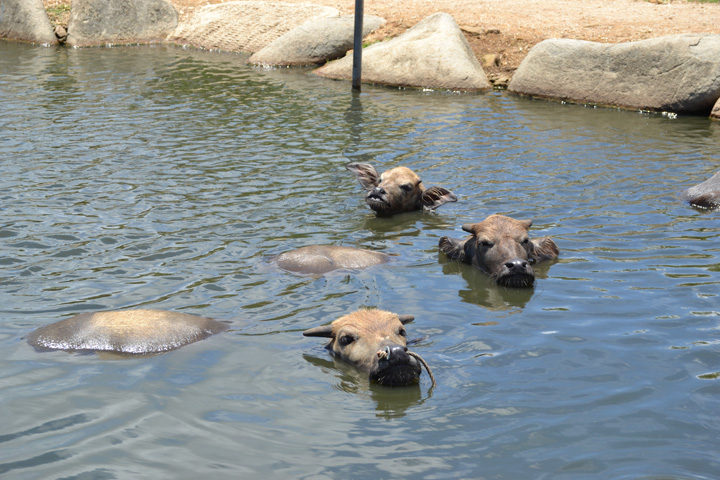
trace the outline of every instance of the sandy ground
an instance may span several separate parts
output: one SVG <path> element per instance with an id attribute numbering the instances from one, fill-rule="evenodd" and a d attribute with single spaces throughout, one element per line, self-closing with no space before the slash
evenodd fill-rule
<path id="1" fill-rule="evenodd" d="M 475 54 L 483 63 L 485 71 L 493 78 L 512 74 L 532 46 L 547 38 L 570 38 L 612 43 L 638 40 L 679 33 L 720 33 L 720 2 L 705 3 L 683 0 L 366 0 L 364 12 L 385 18 L 387 23 L 369 37 L 367 41 L 378 41 L 398 35 L 433 13 L 442 12 L 451 14 L 463 30 Z M 188 19 L 197 9 L 209 4 L 224 3 L 232 0 L 171 0 L 180 15 L 180 22 Z M 344 14 L 353 14 L 356 0 L 279 0 L 283 3 L 309 3 L 334 7 Z M 46 7 L 58 9 L 60 5 L 68 4 L 69 0 L 44 0 Z"/>

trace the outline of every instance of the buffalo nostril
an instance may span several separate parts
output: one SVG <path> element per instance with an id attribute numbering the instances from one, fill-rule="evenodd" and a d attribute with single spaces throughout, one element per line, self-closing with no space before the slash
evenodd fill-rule
<path id="1" fill-rule="evenodd" d="M 395 345 L 387 345 L 377 352 L 377 355 L 380 360 L 390 361 L 391 359 L 395 359 L 402 358 L 407 355 L 406 353 L 408 350 L 407 346 Z"/>
<path id="2" fill-rule="evenodd" d="M 406 353 L 408 349 L 406 346 L 396 345 L 392 345 L 394 346 L 389 346 L 385 348 L 389 350 L 388 359 L 392 355 L 396 357 L 401 356 Z"/>
<path id="3" fill-rule="evenodd" d="M 527 261 L 517 259 L 505 263 L 505 267 L 509 269 L 510 270 L 519 270 L 526 269 L 528 264 Z"/>

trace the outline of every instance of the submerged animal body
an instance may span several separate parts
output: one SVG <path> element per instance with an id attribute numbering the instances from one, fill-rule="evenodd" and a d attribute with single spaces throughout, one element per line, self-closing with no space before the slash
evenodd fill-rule
<path id="1" fill-rule="evenodd" d="M 384 253 L 364 249 L 342 246 L 320 245 L 311 245 L 280 254 L 275 259 L 277 265 L 286 270 L 297 273 L 306 274 L 321 274 L 340 269 L 360 269 L 388 262 L 390 257 Z"/>
<path id="2" fill-rule="evenodd" d="M 405 386 L 418 383 L 421 372 L 421 365 L 425 366 L 434 382 L 432 374 L 423 360 L 408 349 L 405 329 L 404 325 L 415 318 L 409 315 L 400 316 L 394 313 L 377 309 L 362 309 L 339 318 L 328 325 L 312 328 L 303 332 L 303 336 L 322 337 L 331 339 L 326 347 L 335 355 L 353 364 L 360 369 L 369 373 L 369 381 L 388 386 Z"/>
<path id="3" fill-rule="evenodd" d="M 439 249 L 451 258 L 472 265 L 489 274 L 500 285 L 512 287 L 529 287 L 533 285 L 535 277 L 531 264 L 539 261 L 553 259 L 558 256 L 559 250 L 554 241 L 547 237 L 536 239 L 529 239 L 528 230 L 532 224 L 532 220 L 517 220 L 503 215 L 491 215 L 482 222 L 462 225 L 462 229 L 473 235 L 465 239 L 455 239 L 445 236 L 439 240 Z"/>
<path id="4" fill-rule="evenodd" d="M 447 189 L 440 187 L 425 188 L 417 174 L 407 167 L 397 167 L 387 170 L 380 175 L 372 165 L 365 163 L 349 163 L 345 167 L 355 174 L 359 182 L 366 191 L 366 202 L 377 215 L 390 215 L 396 213 L 420 210 L 433 210 L 449 202 L 457 202 L 457 197 Z"/>
<path id="5" fill-rule="evenodd" d="M 52 350 L 112 352 L 126 354 L 152 354 L 172 350 L 227 330 L 229 325 L 212 319 L 183 313 L 159 310 L 137 309 L 107 312 L 84 313 L 40 328 L 28 335 L 27 342 L 39 350 Z"/>
<path id="6" fill-rule="evenodd" d="M 689 188 L 683 193 L 683 197 L 693 206 L 704 209 L 715 209 L 720 208 L 720 170 L 710 178 L 704 182 Z"/>

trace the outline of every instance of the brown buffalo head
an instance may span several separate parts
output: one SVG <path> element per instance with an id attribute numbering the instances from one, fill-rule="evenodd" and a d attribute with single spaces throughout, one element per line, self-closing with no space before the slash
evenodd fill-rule
<path id="1" fill-rule="evenodd" d="M 482 222 L 462 225 L 462 229 L 473 235 L 463 241 L 443 236 L 439 242 L 439 248 L 451 258 L 470 264 L 489 274 L 500 285 L 512 287 L 529 287 L 533 285 L 535 277 L 531 264 L 539 261 L 557 258 L 559 251 L 557 245 L 549 238 L 529 239 L 528 230 L 532 224 L 532 220 L 518 220 L 500 215 L 492 215 Z"/>
<path id="2" fill-rule="evenodd" d="M 421 370 L 421 364 L 427 366 L 419 356 L 408 350 L 407 345 L 406 333 L 404 325 L 415 318 L 410 315 L 401 315 L 377 309 L 361 309 L 337 319 L 328 325 L 312 328 L 303 332 L 303 336 L 323 337 L 331 339 L 326 348 L 341 358 L 368 372 L 370 381 L 389 386 L 404 386 L 418 383 Z"/>
<path id="3" fill-rule="evenodd" d="M 412 170 L 406 167 L 396 167 L 379 174 L 372 165 L 365 163 L 349 163 L 345 167 L 355 174 L 362 187 L 367 191 L 366 200 L 371 209 L 379 215 L 386 215 L 417 210 L 432 210 L 448 202 L 457 201 L 457 197 L 451 192 L 441 187 L 432 187 L 427 189 L 423 186 L 422 181 Z"/>

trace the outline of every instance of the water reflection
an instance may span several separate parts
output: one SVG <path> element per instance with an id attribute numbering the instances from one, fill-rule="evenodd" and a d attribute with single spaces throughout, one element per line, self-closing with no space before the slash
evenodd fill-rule
<path id="1" fill-rule="evenodd" d="M 451 260 L 442 251 L 438 255 L 438 264 L 442 266 L 442 272 L 446 275 L 460 275 L 466 282 L 469 288 L 459 290 L 458 294 L 462 301 L 480 306 L 493 311 L 500 311 L 516 309 L 522 309 L 531 299 L 538 285 L 530 288 L 511 288 L 501 286 L 491 279 L 489 275 L 470 265 Z M 547 277 L 550 266 L 557 262 L 557 260 L 539 262 L 533 266 L 536 281 Z"/>
<path id="2" fill-rule="evenodd" d="M 352 90 L 350 98 L 350 105 L 343 115 L 349 127 L 351 144 L 343 152 L 345 157 L 352 161 L 364 163 L 369 163 L 372 157 L 367 152 L 363 152 L 361 148 L 364 141 L 364 126 L 363 109 L 361 95 L 358 91 Z"/>
<path id="3" fill-rule="evenodd" d="M 475 478 L 480 470 L 489 478 L 555 478 L 564 473 L 583 480 L 627 477 L 716 478 L 719 399 L 718 288 L 720 281 L 718 212 L 697 212 L 680 201 L 676 194 L 717 172 L 720 123 L 533 101 L 499 93 L 460 95 L 364 87 L 362 95 L 350 96 L 348 83 L 319 79 L 299 69 L 267 70 L 247 67 L 242 57 L 159 47 L 61 50 L 0 43 L 0 101 L 4 112 L 0 154 L 0 231 L 1 341 L 0 376 L 5 434 L 0 468 L 29 479 L 93 475 L 101 464 L 107 477 L 127 477 L 129 464 L 141 465 L 146 477 L 218 476 L 220 470 L 260 478 L 387 478 L 400 473 L 413 478 Z M 171 310 L 188 309 L 208 317 L 242 319 L 243 333 L 226 334 L 161 356 L 121 362 L 102 362 L 93 356 L 37 354 L 21 337 L 66 313 L 148 306 Z M 425 374 L 416 388 L 392 389 L 370 385 L 364 375 L 324 354 L 300 360 L 309 345 L 297 333 L 361 307 L 376 306 L 417 316 L 412 332 L 433 338 L 426 348 L 438 385 L 431 393 Z M 535 220 L 533 231 L 560 239 L 561 262 L 535 265 L 537 284 L 531 289 L 502 289 L 473 267 L 446 260 L 438 251 L 438 237 L 495 212 Z M 435 213 L 416 212 L 378 219 L 364 203 L 361 187 L 344 166 L 350 161 L 370 162 L 382 170 L 402 163 L 460 198 Z M 284 251 L 311 244 L 343 244 L 395 254 L 391 263 L 372 269 L 308 278 L 280 272 L 265 260 Z M 54 420 L 75 418 L 79 423 L 53 430 Z M 85 423 L 78 414 L 102 419 Z"/>
<path id="4" fill-rule="evenodd" d="M 430 380 L 421 377 L 420 384 L 416 385 L 400 387 L 392 387 L 370 384 L 367 373 L 362 372 L 346 362 L 334 357 L 322 358 L 309 355 L 303 355 L 304 360 L 315 366 L 322 368 L 324 372 L 333 374 L 338 382 L 333 387 L 344 392 L 353 394 L 371 400 L 376 404 L 377 416 L 388 419 L 404 417 L 410 408 L 421 404 L 431 396 L 428 392 L 427 397 L 423 399 L 423 390 Z"/>

